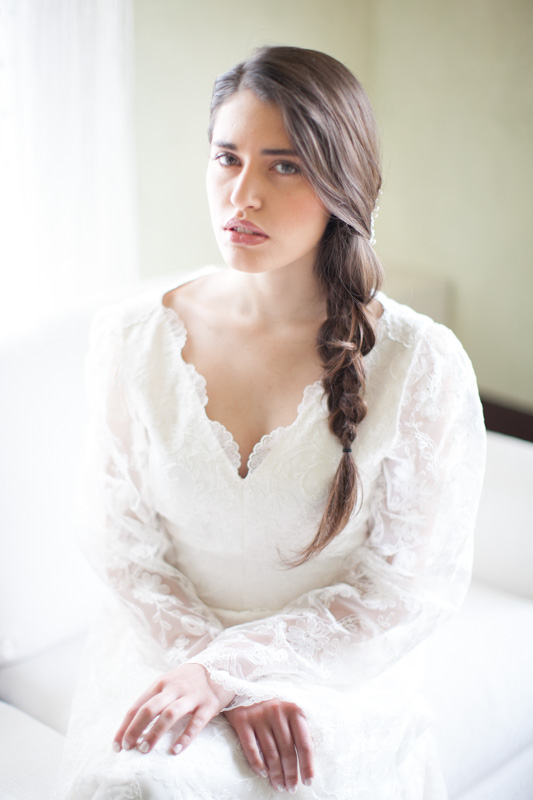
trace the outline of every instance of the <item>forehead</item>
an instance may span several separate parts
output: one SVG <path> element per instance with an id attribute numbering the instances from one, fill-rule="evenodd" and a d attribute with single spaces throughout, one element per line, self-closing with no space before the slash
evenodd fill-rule
<path id="1" fill-rule="evenodd" d="M 275 104 L 260 100 L 249 88 L 238 91 L 229 97 L 218 110 L 213 128 L 213 141 L 222 141 L 234 144 L 237 148 L 256 143 L 271 147 L 290 147 L 291 144 L 285 128 L 281 112 Z"/>

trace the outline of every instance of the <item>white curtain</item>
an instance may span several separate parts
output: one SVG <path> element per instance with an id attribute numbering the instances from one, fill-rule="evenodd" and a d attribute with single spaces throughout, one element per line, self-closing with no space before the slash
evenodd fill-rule
<path id="1" fill-rule="evenodd" d="M 68 304 L 75 304 L 106 287 L 118 286 L 135 278 L 138 270 L 137 213 L 133 121 L 133 0 L 0 0 L 0 335 L 22 328 Z"/>

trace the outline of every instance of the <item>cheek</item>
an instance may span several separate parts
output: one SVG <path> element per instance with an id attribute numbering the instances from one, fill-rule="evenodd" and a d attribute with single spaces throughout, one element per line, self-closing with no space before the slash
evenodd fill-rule
<path id="1" fill-rule="evenodd" d="M 306 195 L 293 203 L 294 214 L 293 219 L 300 229 L 311 238 L 318 240 L 320 239 L 327 225 L 330 215 L 328 211 L 318 198 L 313 194 L 312 196 Z"/>

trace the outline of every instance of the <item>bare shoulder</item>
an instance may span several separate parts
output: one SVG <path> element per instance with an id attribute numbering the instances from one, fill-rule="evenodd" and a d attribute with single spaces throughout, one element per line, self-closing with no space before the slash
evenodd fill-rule
<path id="1" fill-rule="evenodd" d="M 163 305 L 174 310 L 185 322 L 197 320 L 223 306 L 227 292 L 227 274 L 223 270 L 198 277 L 183 283 L 166 293 L 162 298 Z"/>

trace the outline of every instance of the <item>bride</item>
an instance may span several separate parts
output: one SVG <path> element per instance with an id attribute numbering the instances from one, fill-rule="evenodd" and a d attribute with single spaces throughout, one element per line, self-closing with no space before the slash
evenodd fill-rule
<path id="1" fill-rule="evenodd" d="M 340 62 L 320 52 L 290 47 L 265 47 L 217 79 L 212 99 L 207 189 L 214 232 L 227 268 L 203 270 L 185 277 L 162 297 L 148 294 L 102 310 L 93 323 L 87 373 L 92 406 L 81 514 L 87 553 L 109 587 L 109 597 L 87 643 L 66 746 L 58 798 L 132 800 L 270 798 L 283 791 L 306 798 L 436 800 L 446 796 L 430 733 L 431 714 L 419 694 L 422 640 L 462 602 L 470 579 L 472 533 L 483 471 L 484 433 L 475 379 L 469 360 L 452 332 L 380 293 L 381 267 L 372 246 L 372 220 L 381 183 L 377 135 L 368 99 L 355 77 Z"/>

